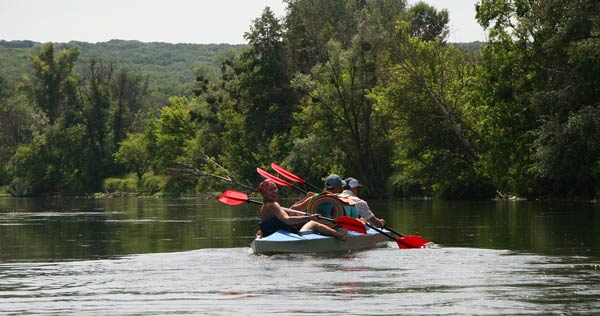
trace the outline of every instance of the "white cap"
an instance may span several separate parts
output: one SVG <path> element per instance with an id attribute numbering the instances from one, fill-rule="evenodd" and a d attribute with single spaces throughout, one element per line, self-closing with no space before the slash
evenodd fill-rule
<path id="1" fill-rule="evenodd" d="M 351 177 L 344 180 L 347 184 L 348 187 L 352 189 L 363 186 L 358 182 L 358 180 L 354 178 L 352 178 Z"/>

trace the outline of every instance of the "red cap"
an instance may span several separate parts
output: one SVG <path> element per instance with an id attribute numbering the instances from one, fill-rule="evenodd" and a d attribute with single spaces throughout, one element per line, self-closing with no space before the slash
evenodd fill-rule
<path id="1" fill-rule="evenodd" d="M 264 179 L 259 185 L 259 192 L 262 194 L 264 194 L 268 185 L 276 183 L 269 179 Z"/>

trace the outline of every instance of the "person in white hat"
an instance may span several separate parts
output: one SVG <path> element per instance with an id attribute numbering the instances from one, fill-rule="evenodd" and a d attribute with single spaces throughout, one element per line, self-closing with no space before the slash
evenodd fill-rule
<path id="1" fill-rule="evenodd" d="M 345 195 L 357 203 L 356 206 L 358 210 L 360 216 L 364 218 L 371 224 L 377 227 L 385 227 L 386 223 L 385 219 L 377 218 L 370 209 L 367 202 L 362 199 L 358 197 L 358 189 L 362 186 L 356 178 L 349 177 L 342 181 L 345 183 L 344 188 L 342 195 Z"/>

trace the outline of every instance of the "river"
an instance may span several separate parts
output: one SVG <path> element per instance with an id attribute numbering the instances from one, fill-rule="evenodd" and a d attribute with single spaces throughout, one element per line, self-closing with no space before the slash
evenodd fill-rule
<path id="1" fill-rule="evenodd" d="M 20 199 L 0 197 L 0 315 L 294 315 L 588 315 L 600 313 L 600 208 L 597 204 L 517 201 L 404 201 L 372 202 L 372 208 L 397 231 L 419 235 L 436 243 L 434 248 L 401 250 L 391 241 L 386 247 L 354 252 L 319 254 L 254 255 L 249 247 L 257 228 L 257 205 L 227 206 L 213 200 L 150 198 L 109 198 L 105 199 L 59 198 Z"/>

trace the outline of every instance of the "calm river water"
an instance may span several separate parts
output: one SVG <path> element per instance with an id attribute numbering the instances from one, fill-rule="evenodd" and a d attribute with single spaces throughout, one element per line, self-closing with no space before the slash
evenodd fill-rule
<path id="1" fill-rule="evenodd" d="M 257 207 L 252 205 L 230 207 L 210 200 L 138 198 L 86 199 L 22 199 L 0 198 L 0 315 L 348 315 L 591 315 L 600 313 L 600 206 L 590 203 L 556 203 L 496 201 L 467 202 L 415 201 L 372 203 L 371 207 L 397 231 L 419 235 L 438 244 L 437 248 L 401 250 L 391 241 L 387 247 L 364 251 L 326 254 L 254 255 L 249 247 L 257 227 Z"/>

